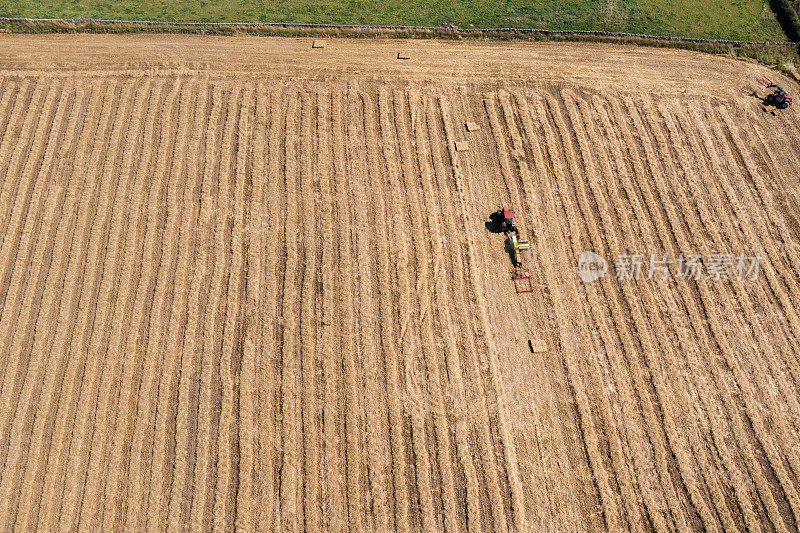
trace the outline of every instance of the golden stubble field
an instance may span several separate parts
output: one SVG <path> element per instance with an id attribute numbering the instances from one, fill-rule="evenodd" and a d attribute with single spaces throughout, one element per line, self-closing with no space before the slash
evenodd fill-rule
<path id="1" fill-rule="evenodd" d="M 687 52 L 584 44 L 407 42 L 329 40 L 326 49 L 311 51 L 309 40 L 170 36 L 1 36 L 0 58 L 0 531 L 290 530 L 330 531 L 755 530 L 796 531 L 800 517 L 800 177 L 800 130 L 795 109 L 772 115 L 749 95 L 763 67 Z M 576 261 L 586 249 L 612 260 L 620 255 L 761 254 L 756 279 L 615 279 L 614 270 L 593 284 L 580 282 Z M 515 295 L 502 236 L 488 232 L 483 223 L 503 203 L 515 207 L 522 234 L 533 242 L 533 294 Z M 532 353 L 528 340 L 544 341 L 547 351 Z"/>

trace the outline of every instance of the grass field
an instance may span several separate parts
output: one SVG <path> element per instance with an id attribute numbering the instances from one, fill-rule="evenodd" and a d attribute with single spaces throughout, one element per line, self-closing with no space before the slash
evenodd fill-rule
<path id="1" fill-rule="evenodd" d="M 124 0 L 117 2 L 98 0 L 0 0 L 0 16 L 53 18 L 89 17 L 93 18 L 177 21 L 225 22 L 234 21 L 438 26 L 446 21 L 464 27 L 529 27 L 571 30 L 599 30 L 666 35 L 743 40 L 786 40 L 766 0 L 588 0 L 562 0 L 555 2 L 536 0 L 509 0 L 494 2 L 482 0 L 462 0 L 457 2 L 416 0 L 388 0 L 381 2 L 366 2 L 359 0 L 289 0 L 281 2 L 246 0 L 225 0 L 218 2 L 191 0 L 161 1 Z"/>
<path id="2" fill-rule="evenodd" d="M 308 39 L 189 36 L 11 36 L 0 36 L 0 530 L 7 531 L 581 531 L 796 531 L 800 518 L 800 278 L 800 129 L 793 113 L 767 113 L 752 94 L 761 65 L 682 51 L 594 44 L 336 40 L 315 51 Z M 580 282 L 576 262 L 585 249 L 612 259 L 620 254 L 739 253 L 763 255 L 762 270 L 751 280 L 657 278 Z M 515 206 L 522 235 L 532 241 L 533 294 L 515 294 L 502 236 L 485 229 L 487 214 L 503 204 Z M 544 343 L 544 352 L 528 349 L 533 338 Z M 400 46 L 411 59 L 395 59 Z"/>

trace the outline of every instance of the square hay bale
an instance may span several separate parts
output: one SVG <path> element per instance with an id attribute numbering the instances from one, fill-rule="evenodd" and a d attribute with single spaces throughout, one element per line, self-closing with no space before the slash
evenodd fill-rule
<path id="1" fill-rule="evenodd" d="M 463 140 L 465 141 L 456 141 L 455 144 L 456 151 L 460 152 L 462 151 L 466 151 L 470 149 L 469 141 Z"/>
<path id="2" fill-rule="evenodd" d="M 397 59 L 402 60 L 406 60 L 411 59 L 411 57 L 410 52 L 406 51 L 398 51 L 397 55 Z"/>
<path id="3" fill-rule="evenodd" d="M 325 40 L 314 40 L 312 43 L 312 48 L 324 48 L 326 43 Z"/>
<path id="4" fill-rule="evenodd" d="M 546 342 L 541 339 L 529 339 L 529 347 L 532 353 L 540 353 L 547 352 L 548 348 Z"/>
<path id="5" fill-rule="evenodd" d="M 475 122 L 474 122 L 469 121 L 465 123 L 465 127 L 468 132 L 472 132 L 481 130 L 480 125 L 479 125 Z"/>

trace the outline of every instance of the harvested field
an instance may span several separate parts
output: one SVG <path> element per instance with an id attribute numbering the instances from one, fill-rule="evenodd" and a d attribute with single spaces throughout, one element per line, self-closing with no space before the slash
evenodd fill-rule
<path id="1" fill-rule="evenodd" d="M 298 530 L 321 531 L 762 530 L 797 531 L 800 518 L 800 138 L 796 109 L 772 115 L 748 94 L 763 66 L 681 51 L 580 44 L 403 42 L 328 40 L 324 50 L 312 50 L 310 40 L 163 36 L 1 36 L 0 58 L 0 530 Z M 760 270 L 754 280 L 615 279 L 614 268 L 598 282 L 581 283 L 577 258 L 589 249 L 611 260 L 623 254 L 761 254 Z M 514 206 L 523 236 L 532 240 L 534 293 L 515 295 L 502 236 L 486 231 L 485 220 L 502 203 Z M 397 49 L 408 50 L 411 59 L 397 62 Z"/>

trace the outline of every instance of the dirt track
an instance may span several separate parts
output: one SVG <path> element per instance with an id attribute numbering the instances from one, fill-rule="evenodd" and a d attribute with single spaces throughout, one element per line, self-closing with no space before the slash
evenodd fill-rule
<path id="1" fill-rule="evenodd" d="M 298 530 L 423 531 L 427 530 L 797 530 L 800 517 L 800 177 L 798 109 L 771 115 L 750 95 L 762 66 L 686 52 L 585 44 L 523 44 L 329 40 L 325 50 L 311 50 L 309 40 L 167 36 L 1 36 L 0 55 L 0 530 Z M 756 281 L 616 280 L 612 272 L 592 284 L 579 281 L 576 258 L 586 249 L 612 259 L 621 254 L 762 254 Z M 500 204 L 514 205 L 523 234 L 534 242 L 534 294 L 515 295 L 502 236 L 488 232 L 483 223 Z M 528 339 L 543 339 L 549 350 L 531 354 Z M 466 133 L 464 121 L 476 121 L 481 130 Z M 454 143 L 465 139 L 471 148 L 457 153 Z M 398 49 L 409 51 L 411 60 L 395 60 Z"/>

